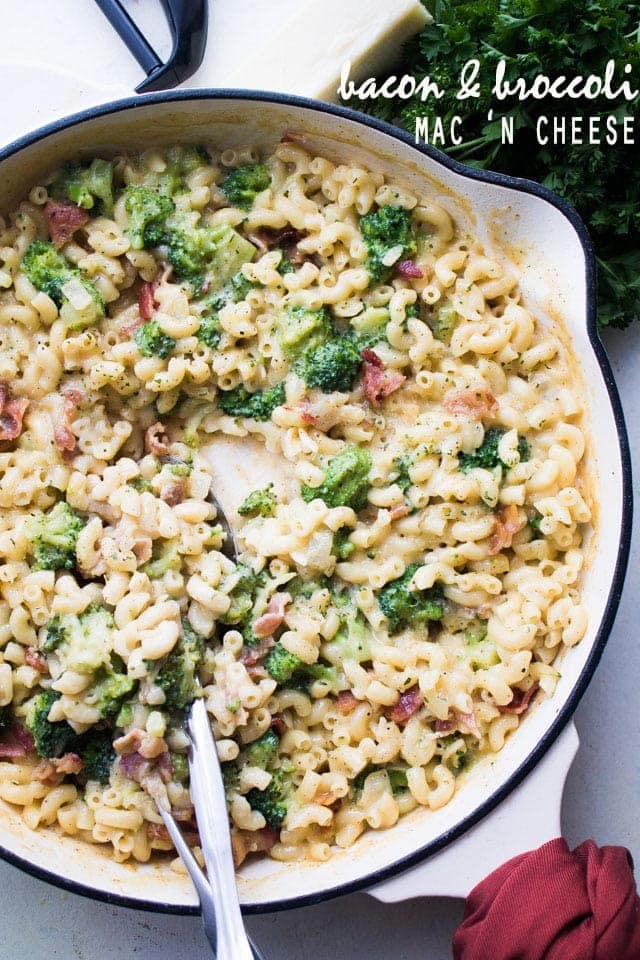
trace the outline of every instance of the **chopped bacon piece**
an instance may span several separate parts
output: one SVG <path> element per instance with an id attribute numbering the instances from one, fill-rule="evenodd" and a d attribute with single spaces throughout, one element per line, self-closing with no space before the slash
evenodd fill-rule
<path id="1" fill-rule="evenodd" d="M 424 275 L 423 271 L 413 260 L 406 260 L 396 263 L 396 269 L 398 274 L 405 279 L 421 279 Z"/>
<path id="2" fill-rule="evenodd" d="M 232 830 L 231 836 L 234 865 L 238 868 L 250 854 L 269 851 L 280 839 L 280 832 L 269 827 L 256 831 L 244 831 Z"/>
<path id="3" fill-rule="evenodd" d="M 84 762 L 79 755 L 71 752 L 65 754 L 60 758 L 53 761 L 57 773 L 68 774 L 77 774 L 81 772 L 84 766 Z"/>
<path id="4" fill-rule="evenodd" d="M 31 775 L 33 779 L 45 784 L 52 785 L 62 782 L 62 774 L 58 774 L 53 761 L 49 759 L 43 759 L 34 768 Z"/>
<path id="5" fill-rule="evenodd" d="M 128 339 L 133 335 L 138 328 L 142 326 L 145 321 L 139 313 L 134 318 L 123 324 L 119 328 L 120 334 Z"/>
<path id="6" fill-rule="evenodd" d="M 278 714 L 274 714 L 271 719 L 271 727 L 276 733 L 281 738 L 287 730 L 287 725 L 285 720 L 283 716 Z"/>
<path id="7" fill-rule="evenodd" d="M 169 834 L 163 823 L 159 824 L 153 823 L 147 823 L 147 836 L 150 841 L 161 841 L 166 842 L 171 840 Z"/>
<path id="8" fill-rule="evenodd" d="M 267 244 L 260 233 L 248 233 L 247 238 L 257 249 L 259 254 L 262 255 L 267 252 L 268 248 Z"/>
<path id="9" fill-rule="evenodd" d="M 292 131 L 286 131 L 281 138 L 280 142 L 284 143 L 291 142 L 304 142 L 306 138 L 306 134 L 304 132 Z"/>
<path id="10" fill-rule="evenodd" d="M 48 672 L 48 666 L 44 657 L 33 647 L 27 647 L 25 654 L 25 660 L 26 664 L 38 672 L 43 674 Z"/>
<path id="11" fill-rule="evenodd" d="M 50 235 L 56 249 L 60 249 L 73 237 L 74 233 L 89 221 L 89 215 L 87 211 L 72 203 L 48 200 L 44 208 L 44 213 L 48 226 Z"/>
<path id="12" fill-rule="evenodd" d="M 119 760 L 119 768 L 123 775 L 139 783 L 149 774 L 153 766 L 151 761 L 144 759 L 137 751 L 121 756 Z"/>
<path id="13" fill-rule="evenodd" d="M 24 414 L 29 405 L 29 400 L 25 398 L 15 398 L 9 384 L 5 381 L 0 381 L 0 441 L 8 441 L 16 439 L 22 431 L 22 422 Z"/>
<path id="14" fill-rule="evenodd" d="M 489 555 L 497 555 L 502 549 L 509 548 L 512 544 L 513 537 L 524 525 L 524 521 L 520 520 L 517 506 L 514 504 L 509 504 L 495 514 L 495 524 L 494 531 L 490 543 Z"/>
<path id="15" fill-rule="evenodd" d="M 366 348 L 362 354 L 364 365 L 363 384 L 366 397 L 374 407 L 379 407 L 386 398 L 400 387 L 405 380 L 405 376 L 400 372 L 386 370 L 380 357 L 370 348 Z"/>
<path id="16" fill-rule="evenodd" d="M 184 487 L 182 483 L 178 481 L 173 481 L 169 483 L 163 483 L 160 490 L 160 498 L 170 506 L 175 506 L 184 501 L 185 496 Z"/>
<path id="17" fill-rule="evenodd" d="M 145 321 L 151 320 L 155 310 L 155 293 L 157 285 L 154 281 L 143 283 L 139 291 L 139 307 L 140 317 Z"/>
<path id="18" fill-rule="evenodd" d="M 539 685 L 536 681 L 525 692 L 517 688 L 513 691 L 513 698 L 509 704 L 499 706 L 500 712 L 509 714 L 520 715 L 527 711 L 531 701 L 538 689 Z"/>
<path id="19" fill-rule="evenodd" d="M 272 636 L 277 628 L 281 625 L 284 619 L 286 606 L 290 603 L 292 598 L 289 593 L 285 592 L 275 593 L 270 599 L 265 613 L 255 621 L 252 628 L 255 636 L 261 638 Z"/>
<path id="20" fill-rule="evenodd" d="M 302 232 L 290 226 L 277 230 L 268 228 L 264 228 L 259 231 L 259 235 L 267 245 L 269 249 L 292 246 L 298 243 L 305 236 Z"/>
<path id="21" fill-rule="evenodd" d="M 305 398 L 292 409 L 299 409 L 301 421 L 305 424 L 326 433 L 336 424 L 339 418 L 339 408 L 334 404 L 330 404 L 324 399 L 317 401 L 312 401 L 307 398 Z M 285 405 L 285 410 L 291 410 L 292 408 Z"/>
<path id="22" fill-rule="evenodd" d="M 454 721 L 450 719 L 437 719 L 435 723 L 435 731 L 439 733 L 450 733 L 454 729 L 455 725 Z"/>
<path id="23" fill-rule="evenodd" d="M 169 783 L 173 778 L 173 765 L 169 751 L 167 749 L 159 755 L 157 765 L 161 778 L 165 783 Z"/>
<path id="24" fill-rule="evenodd" d="M 416 713 L 422 704 L 423 700 L 421 692 L 418 685 L 414 685 L 399 696 L 398 702 L 385 711 L 386 717 L 390 720 L 397 723 L 405 723 Z"/>
<path id="25" fill-rule="evenodd" d="M 175 820 L 186 824 L 194 830 L 197 830 L 197 825 L 193 806 L 189 805 L 181 808 L 174 808 L 173 815 Z"/>
<path id="26" fill-rule="evenodd" d="M 68 426 L 64 424 L 56 424 L 54 427 L 54 442 L 59 451 L 73 452 L 76 447 L 77 439 Z"/>
<path id="27" fill-rule="evenodd" d="M 164 425 L 159 421 L 148 427 L 145 433 L 145 448 L 147 452 L 159 455 L 164 455 L 168 453 L 168 445 Z"/>
<path id="28" fill-rule="evenodd" d="M 162 737 L 154 736 L 144 733 L 142 737 L 138 752 L 145 759 L 153 760 L 168 752 L 168 747 L 165 741 Z"/>
<path id="29" fill-rule="evenodd" d="M 297 243 L 303 238 L 305 234 L 290 226 L 278 229 L 264 227 L 247 237 L 257 248 L 261 255 L 269 250 L 282 249 L 294 266 L 299 267 L 307 259 L 308 255 L 298 249 Z"/>
<path id="30" fill-rule="evenodd" d="M 142 738 L 146 735 L 144 730 L 136 728 L 124 735 L 116 739 L 113 743 L 114 748 L 116 752 L 122 755 L 129 755 L 137 752 L 142 742 Z"/>
<path id="31" fill-rule="evenodd" d="M 241 662 L 248 668 L 256 665 L 264 658 L 271 648 L 275 645 L 275 641 L 271 635 L 261 639 L 260 643 L 252 646 L 245 646 L 242 651 L 241 658 Z"/>
<path id="32" fill-rule="evenodd" d="M 406 504 L 400 504 L 393 507 L 390 511 L 390 516 L 392 521 L 403 518 L 409 514 L 409 509 Z"/>
<path id="33" fill-rule="evenodd" d="M 248 674 L 253 680 L 265 679 L 269 677 L 269 675 L 265 668 L 260 664 L 256 664 L 252 665 L 247 665 L 246 668 Z"/>
<path id="34" fill-rule="evenodd" d="M 458 721 L 466 726 L 471 734 L 479 739 L 481 736 L 481 732 L 474 713 L 466 713 L 458 712 L 457 717 Z"/>
<path id="35" fill-rule="evenodd" d="M 448 412 L 454 414 L 460 414 L 477 420 L 494 417 L 498 410 L 498 405 L 495 397 L 490 390 L 483 388 L 458 390 L 451 390 L 446 393 L 443 400 L 443 405 Z"/>
<path id="36" fill-rule="evenodd" d="M 31 733 L 21 724 L 16 723 L 3 731 L 0 743 L 0 759 L 16 759 L 25 757 L 34 750 L 34 742 Z"/>
<path id="37" fill-rule="evenodd" d="M 358 705 L 359 702 L 351 690 L 346 690 L 338 692 L 337 703 L 338 711 L 343 715 L 348 715 L 352 713 Z"/>
<path id="38" fill-rule="evenodd" d="M 70 387 L 62 392 L 63 402 L 62 420 L 54 425 L 54 440 L 57 447 L 62 453 L 72 453 L 76 450 L 77 439 L 70 427 L 77 416 L 77 408 L 86 398 L 84 392 L 76 388 Z"/>

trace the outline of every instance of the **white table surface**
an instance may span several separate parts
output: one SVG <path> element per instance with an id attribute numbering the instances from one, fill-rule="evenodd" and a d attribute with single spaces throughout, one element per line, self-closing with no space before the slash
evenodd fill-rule
<path id="1" fill-rule="evenodd" d="M 600 666 L 575 716 L 582 743 L 568 780 L 563 807 L 563 833 L 572 846 L 591 836 L 599 843 L 620 843 L 629 847 L 640 868 L 640 710 L 638 692 L 640 677 L 640 639 L 637 628 L 640 545 L 636 523 L 630 570 L 617 619 Z M 162 916 L 112 907 L 63 892 L 0 862 L 0 886 L 3 902 L 0 917 L 0 957 L 15 960 L 159 960 L 194 960 L 211 955 L 197 918 Z M 397 960 L 444 960 L 450 956 L 450 938 L 462 912 L 462 901 L 430 898 L 386 906 L 362 894 L 308 908 L 249 919 L 249 925 L 267 960 Z M 0 64 L 2 90 L 12 90 L 12 103 L 18 102 L 25 61 L 88 77 L 88 83 L 111 87 L 131 87 L 141 79 L 140 71 L 90 0 L 2 0 L 3 25 Z M 223 84 L 225 72 L 237 64 L 238 50 L 264 38 L 273 25 L 274 10 L 281 16 L 294 9 L 298 0 L 215 0 L 207 62 L 189 86 Z M 640 470 L 640 326 L 623 333 L 611 332 L 604 337 L 625 408 L 636 470 Z M 38 103 L 23 104 L 33 117 L 35 106 L 41 123 L 50 118 L 51 109 L 66 113 L 84 104 L 72 102 L 68 84 L 61 81 L 59 89 L 49 85 Z M 157 0 L 128 0 L 127 5 L 164 54 L 168 41 L 157 13 Z M 0 142 L 5 142 L 17 132 L 6 117 L 0 116 Z M 636 513 L 640 513 L 640 498 L 636 497 Z M 87 97 L 78 86 L 77 98 Z"/>

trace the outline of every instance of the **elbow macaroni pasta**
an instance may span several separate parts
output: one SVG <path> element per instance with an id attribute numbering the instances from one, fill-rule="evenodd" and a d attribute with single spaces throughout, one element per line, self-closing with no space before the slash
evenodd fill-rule
<path id="1" fill-rule="evenodd" d="M 173 149 L 114 158 L 115 204 L 97 198 L 60 200 L 56 179 L 37 187 L 0 225 L 0 799 L 21 809 L 29 827 L 52 827 L 109 848 L 115 859 L 145 861 L 173 850 L 154 803 L 160 791 L 196 841 L 185 762 L 184 711 L 173 707 L 163 673 L 194 631 L 202 640 L 197 668 L 228 782 L 229 811 L 237 860 L 267 849 L 276 860 L 328 859 L 332 846 L 350 847 L 366 829 L 387 829 L 418 805 L 435 811 L 451 799 L 473 761 L 500 750 L 522 721 L 534 694 L 552 695 L 559 675 L 555 659 L 584 636 L 588 619 L 580 594 L 583 532 L 591 517 L 583 459 L 587 443 L 570 350 L 522 301 L 516 277 L 488 255 L 432 196 L 418 197 L 376 173 L 308 154 L 298 143 L 282 142 L 264 162 L 269 182 L 244 204 L 231 203 L 226 179 L 234 169 L 259 162 L 253 147 L 201 154 L 188 166 Z M 318 488 L 332 459 L 351 447 L 366 448 L 372 457 L 364 510 L 295 494 L 257 515 L 240 518 L 240 566 L 227 559 L 211 501 L 207 439 L 252 436 L 285 461 L 296 483 Z M 170 196 L 176 213 L 229 238 L 247 252 L 232 261 L 235 296 L 211 306 L 230 279 L 181 280 L 165 236 L 135 244 L 128 195 L 137 188 Z M 289 310 L 324 311 L 342 335 L 368 335 L 361 373 L 346 391 L 308 386 L 282 340 L 282 318 Z M 82 521 L 71 563 L 39 562 L 31 524 L 64 500 Z M 392 207 L 410 219 L 414 245 L 385 251 L 382 276 L 374 277 L 362 217 Z M 28 271 L 24 255 L 52 238 L 76 280 L 60 289 Z M 253 394 L 282 384 L 281 402 L 263 419 L 226 413 L 218 403 L 236 387 Z M 432 596 L 437 616 L 393 624 L 380 598 L 404 576 L 414 605 Z M 65 732 L 67 748 L 36 756 L 30 736 L 34 704 L 43 693 L 51 697 L 44 721 Z M 94 733 L 115 744 L 108 775 L 92 776 L 85 747 Z M 100 684 L 117 676 L 127 689 L 116 710 L 104 712 Z M 283 681 L 268 670 L 274 648 L 298 666 Z M 262 799 L 282 781 L 284 808 L 266 820 Z M 275 735 L 276 749 L 267 764 L 251 757 L 251 745 Z M 139 330 L 154 324 L 167 349 L 143 350 Z M 54 217 L 67 217 L 72 205 L 78 226 L 60 238 Z M 88 322 L 82 311 L 100 301 L 104 308 Z M 103 616 L 98 634 L 85 626 L 94 616 Z M 68 631 L 54 643 L 52 622 Z"/>

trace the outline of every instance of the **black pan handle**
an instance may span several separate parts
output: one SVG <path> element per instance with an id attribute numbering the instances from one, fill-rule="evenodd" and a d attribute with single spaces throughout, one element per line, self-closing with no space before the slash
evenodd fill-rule
<path id="1" fill-rule="evenodd" d="M 97 4 L 148 76 L 135 88 L 138 93 L 173 88 L 194 74 L 202 62 L 206 47 L 208 23 L 208 0 L 161 0 L 173 39 L 172 51 L 167 61 L 163 63 L 119 0 L 96 0 Z"/>

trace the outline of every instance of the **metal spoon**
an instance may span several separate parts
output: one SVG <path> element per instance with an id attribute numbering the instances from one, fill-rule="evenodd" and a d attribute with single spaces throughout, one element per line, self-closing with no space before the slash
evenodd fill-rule
<path id="1" fill-rule="evenodd" d="M 240 910 L 231 845 L 225 794 L 221 769 L 204 699 L 199 698 L 194 701 L 187 719 L 187 730 L 191 740 L 189 755 L 190 786 L 207 873 L 200 868 L 170 811 L 157 801 L 159 810 L 167 830 L 191 877 L 199 897 L 205 932 L 218 960 L 264 960 L 247 936 Z M 226 534 L 223 551 L 230 559 L 237 560 L 237 544 L 232 530 L 216 497 L 211 492 L 210 497 L 218 513 L 217 518 Z"/>

